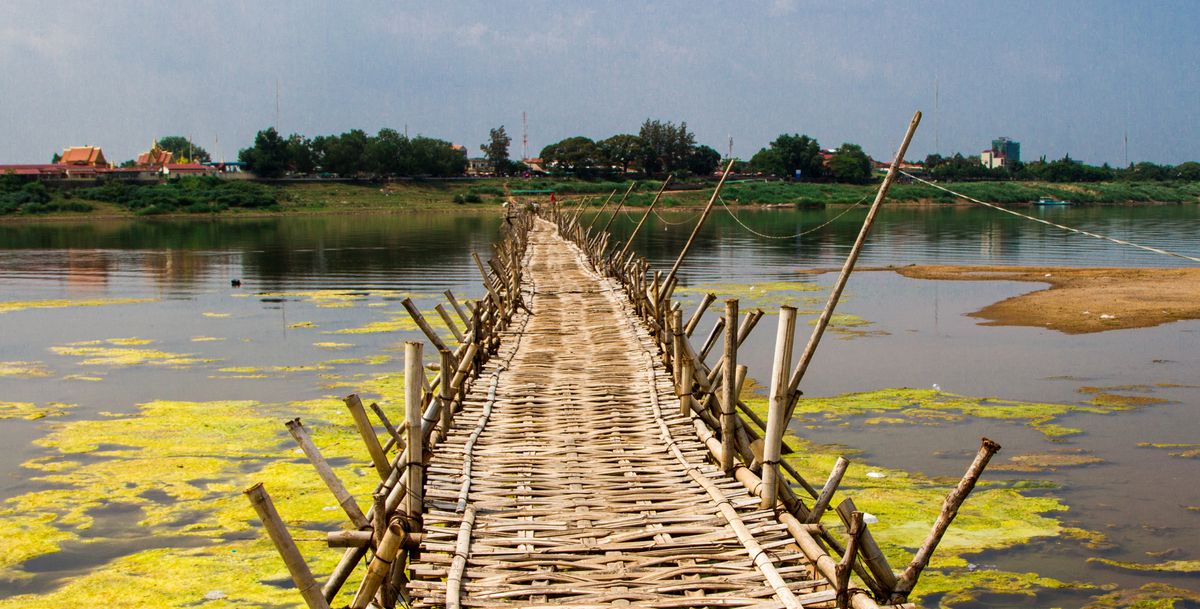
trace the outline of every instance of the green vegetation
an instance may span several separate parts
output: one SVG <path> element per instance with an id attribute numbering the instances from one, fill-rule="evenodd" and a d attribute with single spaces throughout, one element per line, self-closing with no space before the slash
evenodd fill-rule
<path id="1" fill-rule="evenodd" d="M 0 216 L 12 214 L 44 214 L 54 212 L 83 212 L 90 211 L 94 208 L 87 203 L 71 200 L 66 197 L 55 197 L 43 183 L 26 181 L 15 175 L 0 175 Z"/>
<path id="2" fill-rule="evenodd" d="M 597 142 L 582 136 L 572 136 L 544 147 L 541 152 L 541 157 L 555 173 L 586 178 L 605 176 L 622 175 L 631 170 L 650 176 L 672 174 L 681 177 L 689 175 L 708 175 L 715 171 L 722 155 L 710 147 L 696 144 L 695 134 L 689 131 L 685 121 L 677 125 L 672 122 L 647 119 L 641 126 L 638 135 L 618 134 Z M 620 174 L 616 174 L 616 168 L 620 168 Z"/>
<path id="3" fill-rule="evenodd" d="M 81 190 L 78 196 L 116 204 L 139 215 L 150 215 L 175 212 L 202 213 L 217 212 L 232 208 L 245 209 L 273 209 L 277 201 L 277 192 L 271 188 L 250 182 L 225 180 L 218 177 L 192 177 L 151 185 L 137 185 L 118 182 L 111 182 L 97 187 Z"/>
<path id="4" fill-rule="evenodd" d="M 448 141 L 419 136 L 410 139 L 394 130 L 385 128 L 372 137 L 358 128 L 339 135 L 319 136 L 311 139 L 299 134 L 292 134 L 285 139 L 272 127 L 257 133 L 253 146 L 239 151 L 239 160 L 247 164 L 249 170 L 261 177 L 274 178 L 289 174 L 332 174 L 344 177 L 419 176 L 445 177 L 463 175 L 468 159 L 463 151 L 454 149 Z"/>

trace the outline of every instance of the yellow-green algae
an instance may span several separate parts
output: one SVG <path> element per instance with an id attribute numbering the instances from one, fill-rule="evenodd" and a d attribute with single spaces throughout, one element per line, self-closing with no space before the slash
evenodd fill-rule
<path id="1" fill-rule="evenodd" d="M 344 290 L 311 290 L 309 291 L 272 292 L 257 293 L 253 296 L 260 298 L 289 298 L 302 300 L 322 308 L 335 308 L 352 307 L 364 300 L 371 297 L 379 298 L 400 299 L 410 295 L 405 293 L 393 290 L 348 291 Z M 245 297 L 250 296 L 245 294 L 235 294 L 234 297 Z"/>
<path id="2" fill-rule="evenodd" d="M 338 334 L 358 334 L 387 333 L 405 331 L 417 331 L 419 327 L 407 312 L 401 312 L 386 320 L 370 322 L 361 326 L 346 328 L 325 333 Z M 433 329 L 443 337 L 449 339 L 452 335 L 445 323 L 439 316 L 426 315 L 425 319 Z"/>
<path id="3" fill-rule="evenodd" d="M 16 419 L 35 420 L 47 417 L 56 417 L 64 415 L 77 405 L 54 402 L 47 403 L 40 406 L 34 403 L 24 402 L 0 401 L 0 419 Z"/>
<path id="4" fill-rule="evenodd" d="M 73 307 L 88 307 L 155 302 L 158 299 L 148 298 L 114 298 L 112 299 L 82 299 L 72 300 L 68 299 L 23 301 L 0 301 L 0 314 L 16 311 L 31 309 L 64 308 Z"/>
<path id="5" fill-rule="evenodd" d="M 223 337 L 201 336 L 196 336 L 191 338 L 191 342 L 210 342 L 223 341 L 227 339 Z"/>
<path id="6" fill-rule="evenodd" d="M 1200 593 L 1163 583 L 1150 583 L 1136 589 L 1119 590 L 1093 598 L 1083 609 L 1183 609 L 1181 603 L 1190 602 L 1191 604 L 1200 603 Z"/>
<path id="7" fill-rule="evenodd" d="M 1039 472 L 1054 470 L 1067 467 L 1076 467 L 1102 463 L 1104 459 L 1077 449 L 1075 450 L 1063 450 L 1015 455 L 1000 463 L 993 462 L 989 469 L 993 471 Z"/>
<path id="8" fill-rule="evenodd" d="M 1129 570 L 1151 572 L 1200 573 L 1200 560 L 1174 560 L 1155 563 L 1140 563 L 1120 561 L 1099 557 L 1090 557 L 1087 561 Z"/>
<path id="9" fill-rule="evenodd" d="M 309 321 L 303 321 L 299 322 L 288 324 L 288 328 L 296 329 L 305 328 L 312 328 L 316 327 L 316 323 Z"/>
<path id="10" fill-rule="evenodd" d="M 351 343 L 332 342 L 327 341 L 323 342 L 317 342 L 313 343 L 313 346 L 324 349 L 337 350 L 349 348 L 355 346 Z"/>
<path id="11" fill-rule="evenodd" d="M 1077 429 L 1063 427 L 1054 422 L 1057 418 L 1073 412 L 1085 412 L 1103 414 L 1129 409 L 1130 405 L 1117 401 L 1093 401 L 1087 405 L 1014 401 L 988 397 L 972 397 L 931 389 L 898 388 L 847 394 L 825 398 L 802 398 L 795 409 L 797 414 L 822 423 L 842 421 L 853 415 L 888 413 L 889 420 L 902 417 L 913 422 L 955 421 L 968 417 L 998 420 L 1022 421 L 1052 439 L 1078 433 Z"/>
<path id="12" fill-rule="evenodd" d="M 725 283 L 711 283 L 677 288 L 674 293 L 680 296 L 714 293 L 720 299 L 735 298 L 739 299 L 739 307 L 743 310 L 759 308 L 768 314 L 777 314 L 780 306 L 804 304 L 809 305 L 819 302 L 820 298 L 809 296 L 798 296 L 799 293 L 822 291 L 822 287 L 814 283 L 795 281 L 781 281 L 777 282 L 763 282 L 751 284 Z"/>
<path id="13" fill-rule="evenodd" d="M 296 591 L 263 582 L 287 578 L 286 570 L 270 543 L 260 534 L 259 523 L 240 491 L 256 481 L 263 481 L 296 538 L 312 538 L 343 525 L 344 517 L 309 465 L 296 452 L 282 422 L 298 415 L 350 491 L 362 499 L 378 483 L 372 468 L 362 458 L 361 443 L 343 403 L 335 398 L 275 405 L 248 401 L 190 402 L 156 401 L 141 405 L 136 415 L 60 424 L 37 444 L 54 451 L 51 456 L 28 461 L 24 466 L 41 473 L 33 480 L 49 484 L 50 488 L 8 499 L 0 510 L 0 535 L 7 549 L 0 558 L 0 578 L 30 578 L 19 564 L 33 557 L 51 553 L 68 540 L 94 541 L 84 536 L 92 523 L 91 510 L 116 503 L 140 507 L 143 536 L 187 536 L 209 541 L 203 547 L 154 549 L 133 552 L 64 582 L 48 594 L 15 596 L 0 600 L 0 609 L 58 606 L 108 606 L 119 597 L 123 605 L 225 607 L 296 605 Z M 402 378 L 389 374 L 362 388 L 383 404 L 402 402 Z M 301 543 L 301 549 L 316 573 L 328 573 L 340 555 L 321 544 Z M 219 589 L 225 597 L 206 600 L 205 594 Z M 392 412 L 392 419 L 400 422 L 402 413 Z"/>
<path id="14" fill-rule="evenodd" d="M 203 312 L 202 316 L 209 318 L 226 318 L 231 317 L 232 313 L 220 312 Z"/>
<path id="15" fill-rule="evenodd" d="M 50 376 L 51 373 L 44 363 L 39 361 L 0 361 L 0 377 L 34 378 Z"/>
<path id="16" fill-rule="evenodd" d="M 1141 442 L 1136 445 L 1143 448 L 1172 449 L 1183 449 L 1169 453 L 1171 456 L 1185 458 L 1200 458 L 1200 444 L 1178 443 L 1161 443 Z"/>
<path id="17" fill-rule="evenodd" d="M 102 346 L 106 343 L 112 345 L 147 344 L 142 342 L 130 342 L 144 339 L 109 339 L 104 341 L 85 341 L 70 343 L 66 345 L 50 347 L 51 351 L 59 355 L 84 358 L 77 364 L 88 366 L 125 366 L 154 365 L 184 368 L 203 363 L 210 363 L 218 360 L 195 358 L 193 354 L 180 354 L 151 349 L 117 346 Z"/>
<path id="18" fill-rule="evenodd" d="M 911 599 L 919 603 L 922 598 L 941 595 L 941 606 L 951 606 L 966 603 L 985 593 L 1019 594 L 1031 597 L 1041 590 L 1057 588 L 1089 588 L 1087 584 L 1060 581 L 1033 573 L 1019 573 L 989 569 L 969 569 L 965 555 L 1017 546 L 1038 538 L 1077 537 L 1086 532 L 1065 527 L 1053 514 L 1069 509 L 1059 499 L 1047 496 L 1032 496 L 1021 491 L 1017 484 L 984 478 L 978 485 L 946 534 Z M 933 479 L 919 474 L 878 466 L 853 459 L 838 490 L 840 497 L 853 497 L 858 508 L 879 518 L 870 528 L 892 566 L 900 570 L 910 561 L 938 515 L 945 497 L 957 481 Z M 788 433 L 786 442 L 797 450 L 785 457 L 799 472 L 821 480 L 832 468 L 838 456 L 846 456 L 846 450 L 821 445 Z M 766 405 L 763 397 L 747 392 L 742 396 L 753 409 L 765 416 Z M 824 523 L 843 536 L 837 517 L 827 513 Z M 807 412 L 820 412 L 814 404 L 808 404 Z"/>

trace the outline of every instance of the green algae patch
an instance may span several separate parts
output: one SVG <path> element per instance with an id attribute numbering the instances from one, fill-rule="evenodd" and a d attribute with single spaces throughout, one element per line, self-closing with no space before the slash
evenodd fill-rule
<path id="1" fill-rule="evenodd" d="M 1133 408 L 1143 399 L 1157 400 L 1159 398 L 1137 398 L 1110 400 L 1093 398 L 1085 404 L 1064 404 L 1033 402 L 996 398 L 978 398 L 937 390 L 919 390 L 903 387 L 883 390 L 844 394 L 826 398 L 800 398 L 795 411 L 801 416 L 807 415 L 824 423 L 845 423 L 848 417 L 865 415 L 877 417 L 901 418 L 913 422 L 930 424 L 959 421 L 967 417 L 982 418 L 986 420 L 1023 422 L 1052 440 L 1079 433 L 1079 429 L 1061 426 L 1056 418 L 1079 412 L 1104 415 Z M 1104 392 L 1096 397 L 1109 396 Z"/>
<path id="2" fill-rule="evenodd" d="M 371 322 L 360 326 L 332 331 L 325 333 L 346 335 L 355 334 L 364 334 L 419 331 L 419 327 L 406 311 L 392 316 L 388 319 Z M 453 335 L 440 316 L 425 315 L 425 319 L 434 330 L 445 339 L 453 339 Z"/>
<path id="3" fill-rule="evenodd" d="M 1090 557 L 1087 562 L 1097 563 L 1128 570 L 1147 572 L 1199 573 L 1200 573 L 1200 560 L 1175 560 L 1156 563 L 1140 563 L 1121 561 L 1098 557 Z"/>
<path id="4" fill-rule="evenodd" d="M 117 299 L 91 299 L 71 300 L 67 299 L 26 301 L 0 301 L 0 314 L 30 309 L 47 309 L 56 308 L 89 307 L 155 302 L 159 299 L 147 298 L 121 298 Z"/>
<path id="5" fill-rule="evenodd" d="M 122 367 L 148 365 L 185 368 L 200 364 L 211 363 L 218 360 L 196 358 L 193 354 L 181 354 L 152 349 L 118 346 L 102 346 L 106 343 L 110 345 L 120 345 L 125 343 L 115 341 L 140 340 L 138 339 L 110 339 L 106 341 L 87 341 L 72 343 L 62 346 L 49 347 L 51 351 L 57 355 L 83 358 L 77 364 L 87 366 L 107 366 Z"/>
<path id="6" fill-rule="evenodd" d="M 48 417 L 57 417 L 65 415 L 70 410 L 77 405 L 52 402 L 40 406 L 34 403 L 20 402 L 0 401 L 0 419 L 13 419 L 36 420 Z"/>
<path id="7" fill-rule="evenodd" d="M 317 342 L 313 343 L 313 346 L 323 349 L 334 350 L 340 350 L 350 348 L 355 345 L 351 343 L 331 342 Z"/>
<path id="8" fill-rule="evenodd" d="M 1200 602 L 1200 593 L 1163 583 L 1150 583 L 1136 589 L 1123 589 L 1092 598 L 1082 609 L 1182 609 Z"/>
<path id="9" fill-rule="evenodd" d="M 218 312 L 203 312 L 201 316 L 208 318 L 215 318 L 220 319 L 232 317 L 232 313 Z"/>
<path id="10" fill-rule="evenodd" d="M 43 362 L 37 361 L 0 361 L 0 377 L 31 378 L 47 377 L 51 375 L 50 371 Z"/>
<path id="11" fill-rule="evenodd" d="M 212 342 L 223 341 L 227 339 L 223 337 L 201 336 L 196 336 L 191 338 L 191 342 Z"/>
<path id="12" fill-rule="evenodd" d="M 313 328 L 317 327 L 315 323 L 310 321 L 302 321 L 289 324 L 287 327 L 292 329 Z"/>
<path id="13" fill-rule="evenodd" d="M 62 380 L 64 380 L 94 382 L 100 382 L 104 380 L 104 378 L 99 376 L 89 375 L 72 374 L 62 377 Z"/>
<path id="14" fill-rule="evenodd" d="M 1176 443 L 1157 443 L 1141 442 L 1136 445 L 1142 448 L 1171 449 L 1179 449 L 1169 453 L 1171 456 L 1183 458 L 1200 458 L 1200 444 Z"/>
<path id="15" fill-rule="evenodd" d="M 258 293 L 254 296 L 264 299 L 296 299 L 312 304 L 320 308 L 346 308 L 355 306 L 371 298 L 380 298 L 398 300 L 411 295 L 398 291 L 390 290 L 351 291 L 341 290 L 311 290 L 307 291 L 273 292 Z M 237 297 L 247 297 L 243 294 L 236 294 Z"/>
<path id="16" fill-rule="evenodd" d="M 118 338 L 108 339 L 105 341 L 109 344 L 120 346 L 141 346 L 154 343 L 155 341 L 151 339 L 145 339 L 134 337 L 127 338 Z"/>
<path id="17" fill-rule="evenodd" d="M 687 287 L 681 287 L 675 290 L 675 294 L 683 296 L 713 293 L 721 300 L 731 298 L 739 299 L 739 306 L 742 310 L 761 309 L 768 314 L 777 314 L 780 306 L 785 305 L 795 306 L 799 304 L 811 305 L 819 302 L 819 298 L 808 296 L 800 296 L 800 294 L 821 291 L 822 287 L 814 283 L 798 281 L 794 282 L 781 281 L 777 282 L 763 282 L 752 284 L 722 283 L 701 284 Z"/>
<path id="18" fill-rule="evenodd" d="M 996 420 L 1022 421 L 1052 439 L 1077 433 L 1077 429 L 1064 427 L 1056 423 L 1054 419 L 1074 412 L 1107 413 L 1123 408 L 1098 404 L 1080 405 L 1015 401 L 989 397 L 970 397 L 933 389 L 898 388 L 847 394 L 831 397 L 800 398 L 796 408 L 796 414 L 819 420 L 823 423 L 840 422 L 851 416 L 862 415 L 887 416 L 931 424 L 961 420 L 967 417 Z"/>
<path id="19" fill-rule="evenodd" d="M 11 498 L 0 509 L 0 531 L 7 548 L 0 562 L 0 580 L 34 577 L 20 568 L 23 561 L 54 552 L 63 542 L 119 541 L 93 537 L 94 510 L 110 506 L 137 507 L 136 537 L 191 538 L 186 547 L 134 550 L 79 576 L 68 579 L 47 594 L 15 596 L 0 600 L 0 609 L 93 604 L 107 607 L 115 597 L 125 604 L 147 606 L 289 606 L 295 604 L 295 591 L 273 583 L 288 576 L 269 541 L 260 532 L 259 523 L 241 491 L 255 482 L 263 481 L 296 538 L 314 538 L 344 525 L 345 517 L 310 465 L 298 453 L 282 421 L 301 416 L 311 436 L 352 494 L 361 499 L 368 496 L 379 480 L 362 453 L 360 440 L 344 404 L 337 398 L 269 405 L 252 401 L 183 402 L 159 400 L 140 405 L 136 414 L 57 424 L 51 433 L 35 443 L 52 452 L 22 465 L 33 473 L 31 481 L 46 488 Z M 316 573 L 329 572 L 340 555 L 321 544 L 301 543 L 302 549 Z M 399 423 L 404 417 L 392 407 L 390 417 Z"/>
<path id="20" fill-rule="evenodd" d="M 1090 454 L 1083 450 L 1060 450 L 1040 453 L 1032 453 L 1012 456 L 1002 463 L 994 463 L 989 467 L 992 471 L 1036 472 L 1053 471 L 1061 468 L 1076 467 L 1104 463 L 1103 459 Z"/>

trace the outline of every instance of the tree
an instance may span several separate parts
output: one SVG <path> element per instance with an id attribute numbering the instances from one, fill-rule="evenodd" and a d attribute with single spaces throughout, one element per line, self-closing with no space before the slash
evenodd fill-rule
<path id="1" fill-rule="evenodd" d="M 497 175 L 509 175 L 509 146 L 512 140 L 507 134 L 503 125 L 498 128 L 491 129 L 489 133 L 489 142 L 479 147 L 493 168 Z"/>
<path id="2" fill-rule="evenodd" d="M 644 170 L 648 173 L 671 172 L 686 168 L 691 150 L 695 143 L 694 134 L 688 131 L 686 122 L 682 122 L 677 126 L 670 121 L 664 122 L 657 120 L 646 119 L 640 128 L 639 136 L 646 144 L 643 163 Z"/>
<path id="3" fill-rule="evenodd" d="M 627 173 L 634 164 L 645 158 L 647 151 L 647 144 L 641 137 L 630 134 L 618 134 L 610 137 L 597 143 L 602 162 L 610 166 L 620 166 L 622 174 Z"/>
<path id="4" fill-rule="evenodd" d="M 1175 167 L 1174 172 L 1176 178 L 1189 181 L 1200 181 L 1200 163 L 1193 161 L 1185 162 Z"/>
<path id="5" fill-rule="evenodd" d="M 270 127 L 257 133 L 253 147 L 239 151 L 239 160 L 247 165 L 248 169 L 261 177 L 277 177 L 282 175 L 287 168 L 288 158 L 287 142 L 282 139 L 274 127 Z"/>
<path id="6" fill-rule="evenodd" d="M 318 166 L 316 157 L 310 140 L 298 134 L 291 134 L 286 141 L 286 148 L 287 166 L 289 170 L 302 174 L 310 174 L 315 172 Z"/>
<path id="7" fill-rule="evenodd" d="M 447 177 L 463 175 L 467 166 L 467 159 L 465 155 L 453 148 L 450 142 L 438 139 L 418 136 L 411 140 L 411 170 L 414 175 L 428 175 L 436 177 Z"/>
<path id="8" fill-rule="evenodd" d="M 541 153 L 542 158 L 546 161 L 555 165 L 561 170 L 582 177 L 589 177 L 593 171 L 593 167 L 599 162 L 599 151 L 594 141 L 584 136 L 573 136 L 545 147 Z"/>
<path id="9" fill-rule="evenodd" d="M 718 167 L 721 160 L 721 155 L 714 149 L 705 145 L 700 145 L 693 148 L 688 158 L 688 164 L 687 169 L 695 175 L 711 175 Z"/>
<path id="10" fill-rule="evenodd" d="M 780 134 L 766 149 L 762 149 L 749 161 L 753 170 L 791 179 L 798 175 L 799 179 L 816 179 L 824 176 L 824 166 L 818 141 L 805 135 Z"/>
<path id="11" fill-rule="evenodd" d="M 872 171 L 872 162 L 859 145 L 844 142 L 836 151 L 830 161 L 829 172 L 836 181 L 859 183 L 869 181 Z"/>
<path id="12" fill-rule="evenodd" d="M 157 144 L 158 148 L 173 153 L 173 157 L 176 162 L 182 162 L 205 163 L 211 162 L 211 158 L 208 152 L 203 148 L 190 142 L 188 138 L 181 136 L 167 136 L 158 139 Z"/>

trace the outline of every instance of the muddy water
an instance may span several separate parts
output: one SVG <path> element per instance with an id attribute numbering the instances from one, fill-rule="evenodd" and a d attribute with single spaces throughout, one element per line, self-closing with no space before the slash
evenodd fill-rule
<path id="1" fill-rule="evenodd" d="M 396 346 L 415 332 L 337 333 L 403 315 L 399 301 L 409 295 L 428 312 L 446 288 L 465 298 L 480 294 L 471 251 L 485 255 L 498 225 L 494 214 L 414 214 L 211 221 L 135 222 L 0 226 L 0 302 L 141 300 L 145 302 L 15 310 L 0 314 L 0 362 L 42 362 L 46 376 L 0 376 L 0 401 L 74 404 L 62 418 L 0 420 L 0 500 L 42 488 L 20 464 L 49 454 L 32 442 L 61 421 L 96 419 L 105 412 L 128 413 L 149 400 L 254 400 L 277 403 L 327 396 L 329 377 L 352 378 L 400 367 L 396 360 L 367 363 L 360 358 L 398 355 Z M 1059 540 L 972 558 L 980 564 L 1063 579 L 1134 587 L 1157 580 L 1200 590 L 1197 574 L 1143 574 L 1086 562 L 1096 556 L 1134 562 L 1155 562 L 1146 553 L 1175 549 L 1173 559 L 1200 560 L 1200 512 L 1185 508 L 1200 505 L 1197 460 L 1169 456 L 1169 450 L 1137 447 L 1139 442 L 1196 443 L 1200 389 L 1158 385 L 1195 385 L 1200 362 L 1200 321 L 1073 337 L 1041 329 L 982 327 L 963 314 L 1034 287 L 1029 284 L 929 282 L 877 271 L 854 276 L 842 309 L 871 323 L 862 334 L 829 334 L 804 383 L 808 396 L 896 387 L 941 387 L 959 394 L 1045 402 L 1083 403 L 1080 387 L 1141 385 L 1168 402 L 1116 414 L 1073 414 L 1059 422 L 1084 431 L 1057 443 L 1019 422 L 967 421 L 883 428 L 850 418 L 847 425 L 797 430 L 815 441 L 861 451 L 855 458 L 936 476 L 958 476 L 983 434 L 1001 442 L 1005 456 L 1065 448 L 1086 450 L 1104 463 L 1052 472 L 1001 474 L 1012 479 L 1045 479 L 1059 486 L 1049 491 L 1070 506 L 1065 522 L 1107 534 L 1111 547 L 1094 549 Z M 885 212 L 861 264 L 955 263 L 1102 266 L 1153 266 L 1179 263 L 967 209 L 899 210 Z M 682 275 L 683 286 L 798 280 L 824 290 L 833 275 L 794 275 L 797 268 L 838 266 L 852 241 L 862 214 L 856 211 L 799 240 L 767 240 L 752 236 L 726 216 L 716 216 Z M 1049 211 L 1061 222 L 1196 253 L 1196 205 Z M 137 520 L 120 516 L 92 533 L 106 541 L 90 554 L 71 541 L 55 563 L 54 555 L 36 557 L 22 566 L 29 577 L 0 584 L 0 597 L 51 591 L 63 581 L 147 546 L 133 531 L 114 531 Z M 132 338 L 155 341 L 139 346 L 199 361 L 180 365 L 85 363 L 86 357 L 61 351 L 72 344 Z M 652 223 L 636 245 L 662 267 L 669 264 L 688 233 L 688 213 L 671 213 Z M 834 211 L 745 213 L 742 221 L 761 232 L 780 235 L 805 231 L 835 216 Z M 767 374 L 774 317 L 767 317 L 740 359 L 761 379 Z M 1087 595 L 1045 593 L 1038 601 L 1079 607 Z M 988 595 L 979 606 L 1026 606 L 1027 599 Z M 632 218 L 613 223 L 618 235 L 633 225 Z M 824 291 L 798 292 L 797 297 L 823 300 Z"/>

